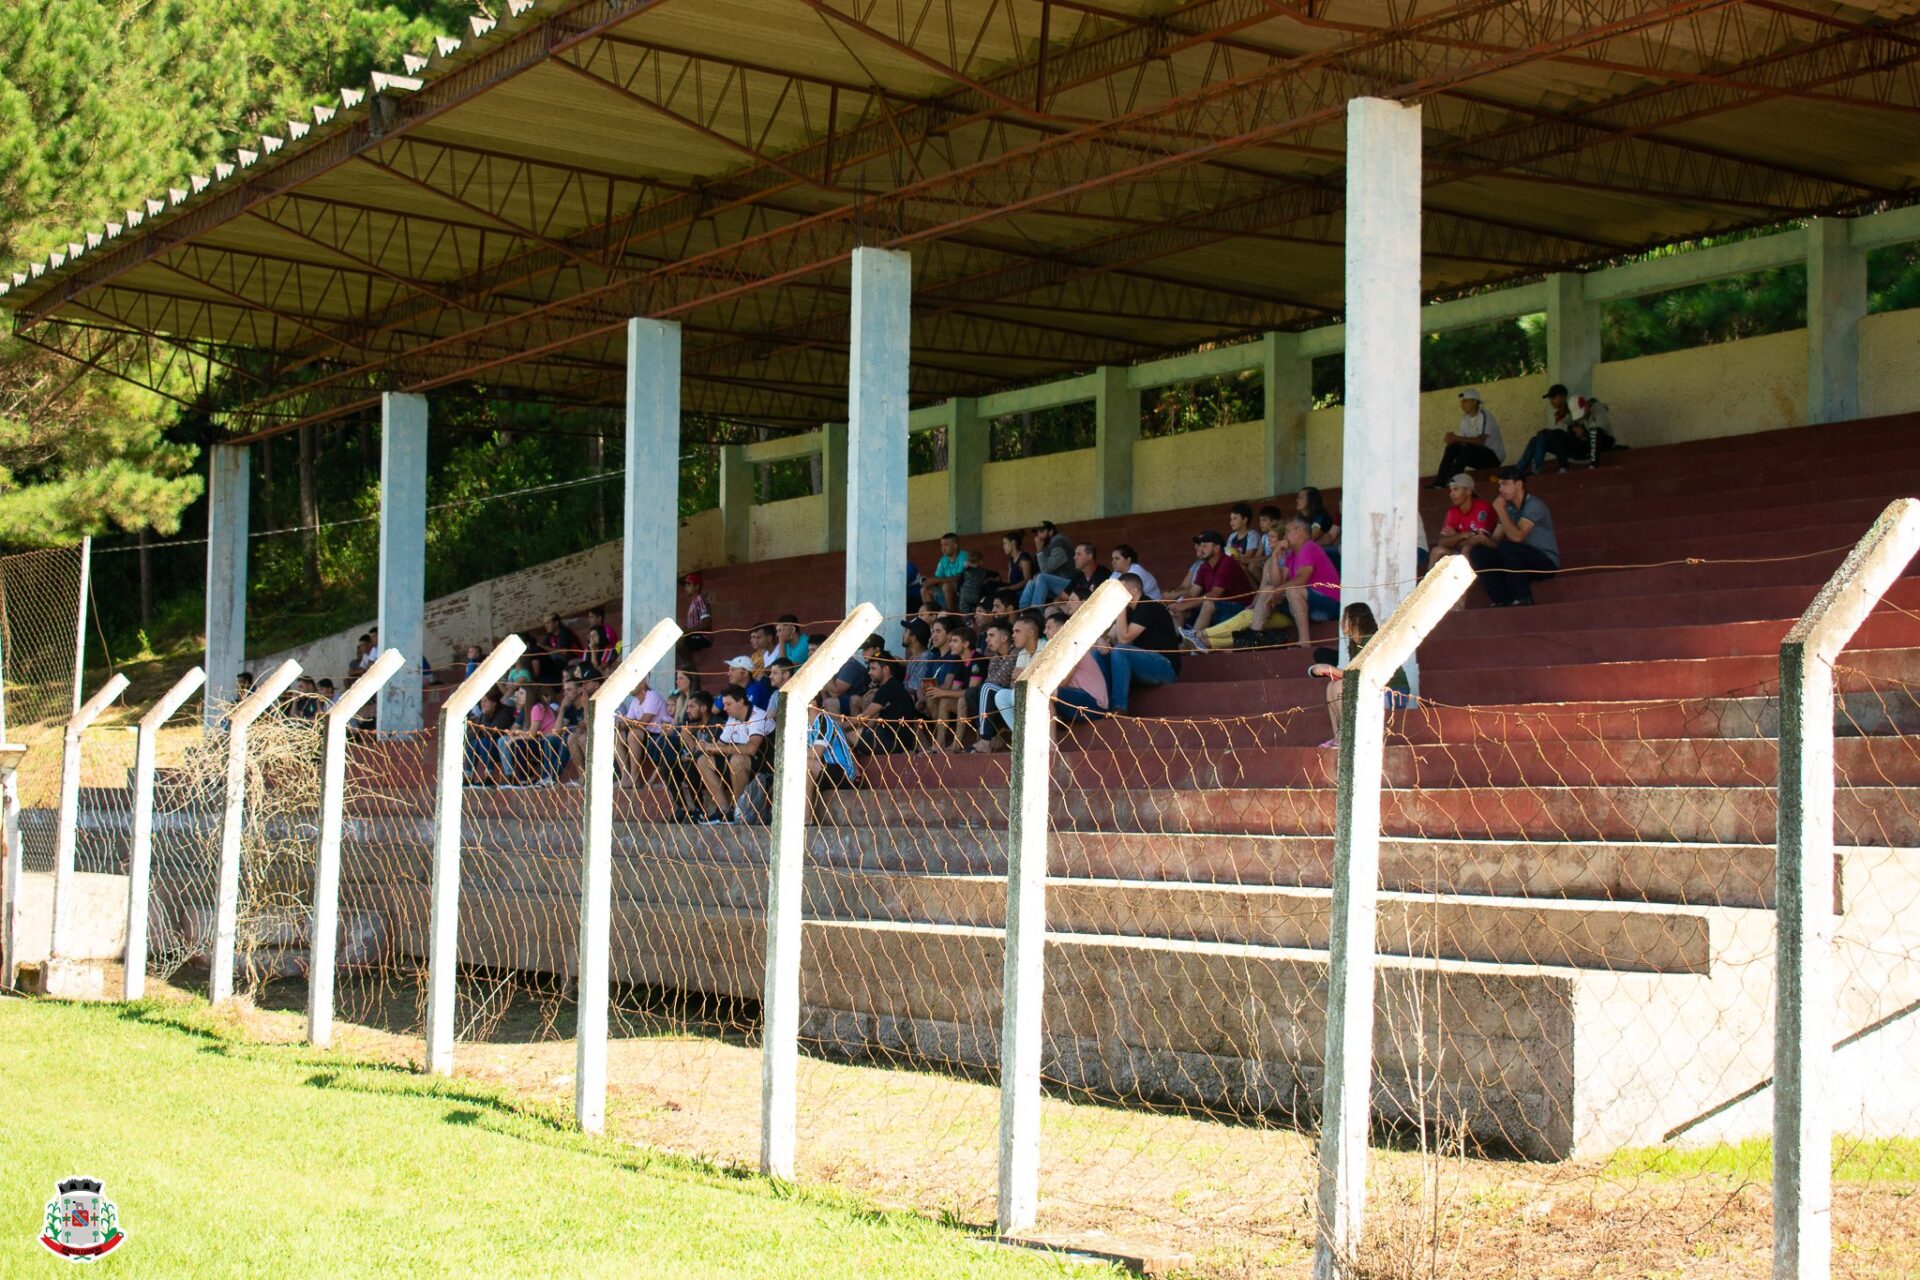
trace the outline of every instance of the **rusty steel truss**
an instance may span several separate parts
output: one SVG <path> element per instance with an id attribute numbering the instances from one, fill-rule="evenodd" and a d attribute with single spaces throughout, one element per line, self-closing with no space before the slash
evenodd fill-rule
<path id="1" fill-rule="evenodd" d="M 1450 0 L 888 0 L 767 0 L 708 9 L 691 0 L 516 1 L 506 22 L 324 110 L 18 277 L 5 299 L 24 339 L 178 399 L 219 408 L 237 439 L 372 409 L 381 393 L 483 384 L 517 395 L 594 405 L 620 396 L 625 321 L 648 315 L 684 323 L 688 411 L 796 427 L 836 418 L 845 408 L 846 265 L 856 245 L 911 249 L 915 268 L 914 394 L 920 400 L 971 393 L 1212 341 L 1325 322 L 1340 312 L 1344 103 L 1362 94 L 1422 103 L 1426 130 L 1425 285 L 1437 294 L 1579 266 L 1699 235 L 1909 200 L 1916 179 L 1909 140 L 1920 108 L 1920 8 L 1740 0 Z"/>

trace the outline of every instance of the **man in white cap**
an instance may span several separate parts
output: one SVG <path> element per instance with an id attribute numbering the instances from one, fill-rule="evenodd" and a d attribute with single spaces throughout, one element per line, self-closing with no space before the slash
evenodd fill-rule
<path id="1" fill-rule="evenodd" d="M 1473 546 L 1492 546 L 1492 537 L 1497 521 L 1491 504 L 1477 496 L 1475 480 L 1470 474 L 1463 472 L 1452 477 L 1449 486 L 1449 507 L 1444 520 L 1442 531 L 1432 552 L 1433 560 L 1452 554 L 1464 554 Z"/>
<path id="2" fill-rule="evenodd" d="M 1444 449 L 1432 488 L 1448 488 L 1451 476 L 1477 468 L 1496 468 L 1504 462 L 1505 446 L 1496 417 L 1482 403 L 1480 390 L 1469 386 L 1458 394 L 1462 417 L 1456 429 L 1446 433 Z"/>

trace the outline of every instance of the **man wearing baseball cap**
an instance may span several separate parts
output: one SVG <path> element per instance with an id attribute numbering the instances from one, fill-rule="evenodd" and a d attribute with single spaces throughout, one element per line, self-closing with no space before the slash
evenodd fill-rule
<path id="1" fill-rule="evenodd" d="M 1451 554 L 1463 554 L 1472 546 L 1491 545 L 1491 536 L 1496 526 L 1496 520 L 1492 505 L 1477 496 L 1475 479 L 1465 471 L 1451 477 L 1448 488 L 1449 506 L 1432 558 L 1436 559 Z"/>
<path id="2" fill-rule="evenodd" d="M 1467 387 L 1458 394 L 1462 417 L 1456 429 L 1447 433 L 1439 468 L 1431 488 L 1446 488 L 1450 477 L 1470 469 L 1497 467 L 1504 461 L 1505 446 L 1496 417 L 1483 405 L 1479 388 Z"/>
<path id="3" fill-rule="evenodd" d="M 1597 464 L 1600 454 L 1615 447 L 1615 439 L 1610 430 L 1610 415 L 1606 405 L 1595 397 L 1571 395 L 1565 384 L 1555 383 L 1542 396 L 1550 405 L 1550 424 L 1531 439 L 1517 465 L 1528 476 L 1541 473 L 1549 453 L 1559 459 L 1563 468 Z"/>
<path id="4" fill-rule="evenodd" d="M 1216 623 L 1223 622 L 1245 609 L 1255 587 L 1238 561 L 1225 553 L 1226 538 L 1217 531 L 1205 530 L 1196 536 L 1195 545 L 1202 562 L 1195 570 L 1194 582 L 1200 593 L 1200 601 L 1187 637 L 1190 641 Z"/>
<path id="5" fill-rule="evenodd" d="M 1540 499 L 1528 493 L 1525 475 L 1516 467 L 1507 467 L 1498 474 L 1499 501 L 1493 505 L 1496 525 L 1486 544 L 1469 547 L 1467 555 L 1492 606 L 1497 607 L 1533 605 L 1533 583 L 1558 571 L 1560 556 L 1550 511 Z"/>

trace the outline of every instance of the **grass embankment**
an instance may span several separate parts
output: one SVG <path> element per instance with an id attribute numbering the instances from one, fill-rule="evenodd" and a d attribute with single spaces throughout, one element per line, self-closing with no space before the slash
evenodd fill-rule
<path id="1" fill-rule="evenodd" d="M 103 1264 L 119 1274 L 157 1276 L 531 1275 L 1015 1277 L 1116 1274 L 1000 1247 L 911 1214 L 875 1211 L 846 1196 L 787 1187 L 571 1132 L 560 1118 L 472 1082 L 429 1079 L 394 1067 L 238 1038 L 203 1007 L 173 1005 L 93 1006 L 0 998 L 0 1217 L 16 1225 L 0 1233 L 0 1276 L 56 1265 L 34 1240 L 42 1207 L 60 1177 L 79 1173 L 103 1179 L 129 1237 L 122 1251 Z"/>

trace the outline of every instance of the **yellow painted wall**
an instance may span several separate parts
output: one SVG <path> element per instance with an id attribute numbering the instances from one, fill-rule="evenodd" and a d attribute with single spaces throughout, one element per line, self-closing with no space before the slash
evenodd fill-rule
<path id="1" fill-rule="evenodd" d="M 1616 434 L 1626 443 L 1643 447 L 1794 426 L 1804 418 L 1806 358 L 1804 329 L 1597 366 L 1593 391 L 1610 404 Z M 1279 496 L 1254 493 L 1244 486 L 1257 472 L 1263 424 L 1247 422 L 1135 444 L 1135 510 L 1145 512 Z M 983 471 L 983 523 L 988 533 L 1028 526 L 1046 517 L 1064 523 L 1093 516 L 1093 450 L 1080 451 L 987 464 Z M 1920 309 L 1869 316 L 1861 324 L 1862 412 L 1868 416 L 1920 410 Z M 825 499 L 813 496 L 754 508 L 752 545 L 754 559 L 811 552 L 821 546 Z M 1499 420 L 1511 462 L 1545 421 L 1545 374 L 1481 384 L 1485 401 Z M 1307 414 L 1307 483 L 1324 488 L 1340 487 L 1344 409 L 1335 407 Z M 933 539 L 951 525 L 945 473 L 930 473 L 909 480 L 909 538 Z M 1421 396 L 1421 470 L 1430 475 L 1437 466 L 1444 435 L 1460 418 L 1456 387 Z M 683 568 L 718 563 L 721 541 L 718 511 L 708 511 L 683 522 L 680 561 Z"/>
<path id="2" fill-rule="evenodd" d="M 908 534 L 910 542 L 935 539 L 951 528 L 950 504 L 948 499 L 947 476 L 945 472 L 934 472 L 911 477 L 908 483 Z"/>
<path id="3" fill-rule="evenodd" d="M 1047 518 L 1059 524 L 1092 518 L 1094 505 L 1093 482 L 1094 451 L 1088 448 L 1038 457 L 989 463 L 983 470 L 982 518 L 986 531 L 999 532 L 1018 527 L 1029 527 Z"/>
<path id="4" fill-rule="evenodd" d="M 1614 433 L 1622 442 L 1641 447 L 1777 429 L 1804 422 L 1807 354 L 1805 330 L 1795 330 L 1761 337 L 1599 365 L 1595 375 L 1595 393 L 1610 406 Z"/>
<path id="5" fill-rule="evenodd" d="M 824 545 L 825 497 L 815 495 L 753 506 L 751 513 L 750 559 L 754 561 L 819 553 Z"/>
<path id="6" fill-rule="evenodd" d="M 1258 463 L 1264 444 L 1264 423 L 1254 421 L 1136 442 L 1133 453 L 1134 479 L 1134 509 L 1141 512 L 1168 510 L 1213 503 L 1227 503 L 1264 497 L 1243 488 L 1264 472 Z"/>
<path id="7" fill-rule="evenodd" d="M 678 563 L 680 572 L 717 565 L 721 561 L 723 530 L 720 510 L 711 508 L 682 519 L 678 547 Z"/>
<path id="8" fill-rule="evenodd" d="M 1920 409 L 1920 308 L 1867 316 L 1859 329 L 1860 345 L 1862 414 L 1872 416 L 1908 412 Z"/>

